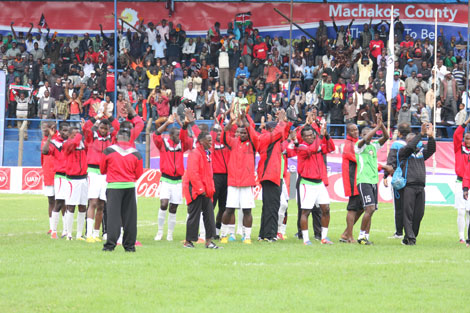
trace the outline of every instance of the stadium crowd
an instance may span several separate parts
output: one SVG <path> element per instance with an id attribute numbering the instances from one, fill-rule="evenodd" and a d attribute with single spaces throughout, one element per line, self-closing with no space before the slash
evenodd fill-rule
<path id="1" fill-rule="evenodd" d="M 0 67 L 7 72 L 7 114 L 9 118 L 49 118 L 77 120 L 112 115 L 115 102 L 118 120 L 125 119 L 124 105 L 129 102 L 144 120 L 166 117 L 176 111 L 182 119 L 184 107 L 192 109 L 198 119 L 211 119 L 231 107 L 233 103 L 248 105 L 250 115 L 257 124 L 281 109 L 285 109 L 289 120 L 296 126 L 304 123 L 309 112 L 316 108 L 319 117 L 325 118 L 332 124 L 357 123 L 360 127 L 375 126 L 378 112 L 387 122 L 387 108 L 385 81 L 388 62 L 394 62 L 394 78 L 392 94 L 392 127 L 404 121 L 414 126 L 433 121 L 434 99 L 437 99 L 436 124 L 446 126 L 461 125 L 466 119 L 466 86 L 465 47 L 462 35 L 448 37 L 440 30 L 437 53 L 437 79 L 433 77 L 434 55 L 433 41 L 428 38 L 421 40 L 405 35 L 403 23 L 397 18 L 394 23 L 395 39 L 394 55 L 389 55 L 386 48 L 390 24 L 382 19 L 378 24 L 366 23 L 358 38 L 351 38 L 350 33 L 354 18 L 348 26 L 338 26 L 332 20 L 336 35 L 329 38 L 326 26 L 322 20 L 312 40 L 304 36 L 292 42 L 292 62 L 289 66 L 289 42 L 281 37 L 262 36 L 251 22 L 229 24 L 223 33 L 218 22 L 208 30 L 206 38 L 187 38 L 182 25 L 176 25 L 164 19 L 157 23 L 142 21 L 136 29 L 120 29 L 118 41 L 118 98 L 114 100 L 114 34 L 88 35 L 60 38 L 41 28 L 33 37 L 33 23 L 28 33 L 16 32 L 12 21 L 10 34 L 0 37 Z M 329 127 L 332 135 L 344 136 L 344 127 Z M 438 136 L 451 137 L 446 130 L 438 131 Z M 14 121 L 8 121 L 8 127 L 16 126 Z M 288 76 L 290 67 L 291 77 L 290 86 Z"/>

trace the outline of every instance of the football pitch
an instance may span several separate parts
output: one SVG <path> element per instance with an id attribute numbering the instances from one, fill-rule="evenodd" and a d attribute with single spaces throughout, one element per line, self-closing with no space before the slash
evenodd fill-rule
<path id="1" fill-rule="evenodd" d="M 416 246 L 402 246 L 399 240 L 387 238 L 394 233 L 393 210 L 390 204 L 381 204 L 372 221 L 371 240 L 374 246 L 360 246 L 356 244 L 340 244 L 338 240 L 345 227 L 345 204 L 332 203 L 329 236 L 336 244 L 322 247 L 316 240 L 312 246 L 305 246 L 295 237 L 297 212 L 295 201 L 289 202 L 289 216 L 286 241 L 271 243 L 253 241 L 252 245 L 244 245 L 239 241 L 227 244 L 220 250 L 209 250 L 198 244 L 195 249 L 184 249 L 181 242 L 185 234 L 186 207 L 180 206 L 173 242 L 155 242 L 158 203 L 156 199 L 139 198 L 138 215 L 138 239 L 144 245 L 134 253 L 125 253 L 120 246 L 112 253 L 101 252 L 102 244 L 79 241 L 52 240 L 48 235 L 47 200 L 42 195 L 4 195 L 0 196 L 0 312 L 434 312 L 470 312 L 466 297 L 470 279 L 470 249 L 458 242 L 455 210 L 450 207 L 427 206 Z M 254 214 L 252 238 L 256 239 L 259 227 L 261 202 L 258 201 Z M 358 228 L 357 224 L 354 233 L 357 238 Z M 59 231 L 63 228 L 60 220 Z"/>

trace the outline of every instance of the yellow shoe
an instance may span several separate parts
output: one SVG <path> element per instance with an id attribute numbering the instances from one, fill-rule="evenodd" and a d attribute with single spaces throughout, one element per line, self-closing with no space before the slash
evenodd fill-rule
<path id="1" fill-rule="evenodd" d="M 102 242 L 102 240 L 98 237 L 93 237 L 94 241 L 97 242 Z"/>
<path id="2" fill-rule="evenodd" d="M 205 240 L 203 238 L 199 238 L 197 242 L 197 244 L 201 244 L 205 243 Z"/>
<path id="3" fill-rule="evenodd" d="M 77 237 L 76 240 L 81 241 L 85 241 L 85 238 L 81 237 Z"/>
<path id="4" fill-rule="evenodd" d="M 227 244 L 228 242 L 228 238 L 226 237 L 221 237 L 220 242 L 222 244 Z"/>
<path id="5" fill-rule="evenodd" d="M 86 240 L 87 243 L 95 243 L 95 241 L 96 243 L 95 238 L 91 237 L 87 237 Z"/>
<path id="6" fill-rule="evenodd" d="M 244 245 L 245 244 L 247 244 L 251 245 L 252 243 L 251 239 L 247 239 L 243 240 Z"/>

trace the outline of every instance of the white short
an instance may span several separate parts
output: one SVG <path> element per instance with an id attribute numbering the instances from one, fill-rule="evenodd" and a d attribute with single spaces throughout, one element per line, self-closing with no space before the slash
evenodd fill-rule
<path id="1" fill-rule="evenodd" d="M 70 191 L 70 186 L 66 178 L 56 176 L 54 179 L 54 190 L 55 200 L 65 200 L 68 198 Z"/>
<path id="2" fill-rule="evenodd" d="M 102 175 L 97 173 L 92 172 L 88 172 L 88 199 L 100 199 L 104 201 L 106 201 L 106 187 L 107 189 L 106 175 Z"/>
<path id="3" fill-rule="evenodd" d="M 455 188 L 454 192 L 455 198 L 454 200 L 455 204 L 455 208 L 460 209 L 465 209 L 468 211 L 470 211 L 470 201 L 463 198 L 463 194 L 462 183 L 457 181 L 455 184 Z"/>
<path id="4" fill-rule="evenodd" d="M 84 179 L 71 179 L 68 181 L 70 188 L 69 196 L 66 200 L 66 205 L 74 205 L 72 206 L 81 205 L 87 205 L 88 203 L 88 183 L 86 178 L 82 178 Z"/>
<path id="5" fill-rule="evenodd" d="M 281 204 L 287 204 L 289 199 L 288 191 L 287 190 L 287 186 L 285 181 L 283 181 L 282 184 L 281 194 L 280 201 Z"/>
<path id="6" fill-rule="evenodd" d="M 301 209 L 313 209 L 314 205 L 329 204 L 330 200 L 327 189 L 323 183 L 317 185 L 303 184 L 302 183 L 299 185 L 300 191 Z"/>
<path id="7" fill-rule="evenodd" d="M 46 197 L 53 197 L 55 194 L 54 186 L 53 185 L 51 186 L 45 186 L 44 184 L 43 188 L 43 192 Z"/>
<path id="8" fill-rule="evenodd" d="M 253 191 L 253 187 L 249 186 L 250 187 L 240 187 L 228 186 L 227 195 L 226 208 L 243 209 L 251 209 L 255 207 L 255 204 Z"/>
<path id="9" fill-rule="evenodd" d="M 160 188 L 160 199 L 168 199 L 170 204 L 177 204 L 179 205 L 183 203 L 182 190 L 182 183 L 172 184 L 165 181 L 161 181 Z"/>

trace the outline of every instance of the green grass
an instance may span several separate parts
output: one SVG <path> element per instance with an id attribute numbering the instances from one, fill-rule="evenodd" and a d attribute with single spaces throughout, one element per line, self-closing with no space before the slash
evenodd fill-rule
<path id="1" fill-rule="evenodd" d="M 427 207 L 417 245 L 413 247 L 402 246 L 398 240 L 387 239 L 393 232 L 393 211 L 390 205 L 383 203 L 373 218 L 371 237 L 375 246 L 346 245 L 337 242 L 345 226 L 345 204 L 332 204 L 330 237 L 336 243 L 332 246 L 322 246 L 315 242 L 313 246 L 304 246 L 294 237 L 296 216 L 295 201 L 290 201 L 288 229 L 288 241 L 273 243 L 261 243 L 254 241 L 250 247 L 238 242 L 226 245 L 224 250 L 208 250 L 199 245 L 193 250 L 183 249 L 180 241 L 184 239 L 186 208 L 182 206 L 178 213 L 174 242 L 154 242 L 158 205 L 156 199 L 140 199 L 138 214 L 138 238 L 143 244 L 135 254 L 126 254 L 121 247 L 113 253 L 102 253 L 102 244 L 89 244 L 77 241 L 51 240 L 46 234 L 48 223 L 45 197 L 26 195 L 0 195 L 0 312 L 314 312 L 470 312 L 465 297 L 470 281 L 470 249 L 457 242 L 456 211 L 448 207 Z M 254 212 L 253 239 L 257 236 L 260 218 L 260 202 Z"/>

